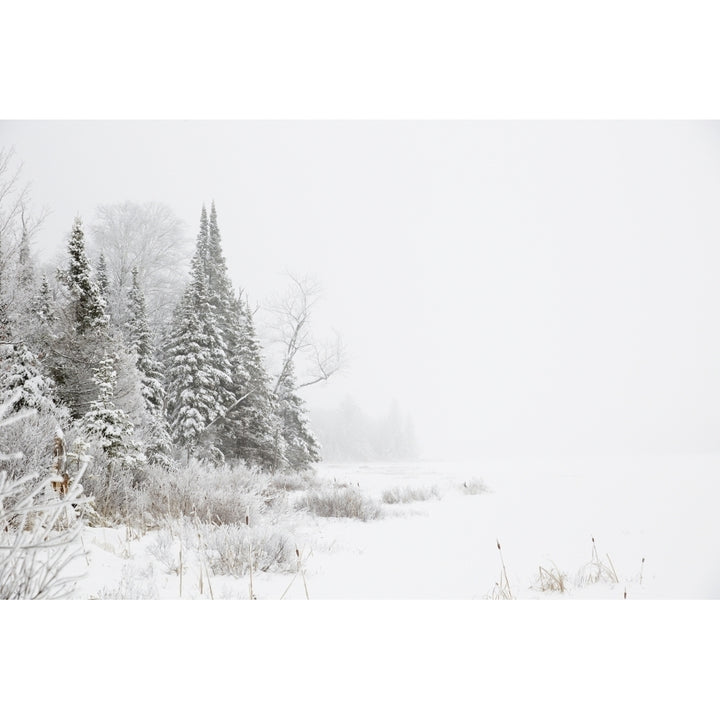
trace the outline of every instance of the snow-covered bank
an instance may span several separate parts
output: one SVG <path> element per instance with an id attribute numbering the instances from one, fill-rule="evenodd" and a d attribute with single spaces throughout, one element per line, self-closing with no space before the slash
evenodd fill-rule
<path id="1" fill-rule="evenodd" d="M 500 539 L 511 595 L 517 598 L 648 598 L 720 598 L 720 526 L 714 521 L 720 494 L 720 456 L 673 457 L 443 463 L 340 465 L 321 465 L 317 474 L 329 483 L 346 483 L 380 501 L 388 488 L 426 488 L 428 500 L 383 505 L 383 517 L 366 522 L 340 518 L 319 518 L 303 513 L 289 517 L 284 529 L 291 534 L 300 552 L 299 564 L 290 572 L 253 572 L 253 594 L 259 599 L 302 598 L 399 598 L 477 599 L 492 596 L 503 570 L 496 542 Z M 77 586 L 74 597 L 180 598 L 180 575 L 159 560 L 157 530 L 141 537 L 127 529 L 88 528 L 83 537 L 88 556 L 87 575 Z M 182 598 L 216 598 L 249 598 L 250 575 L 238 578 L 210 573 L 186 540 Z M 565 593 L 542 591 L 538 574 L 540 567 L 564 579 Z M 588 579 L 599 567 L 591 565 L 594 538 L 598 561 L 617 575 L 617 582 L 607 574 L 596 584 Z M 474 493 L 483 481 L 489 492 Z"/>

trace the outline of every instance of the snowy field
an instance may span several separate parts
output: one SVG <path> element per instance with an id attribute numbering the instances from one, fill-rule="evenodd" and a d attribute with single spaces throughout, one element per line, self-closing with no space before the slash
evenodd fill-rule
<path id="1" fill-rule="evenodd" d="M 252 591 L 257 599 L 480 599 L 492 597 L 578 599 L 720 598 L 720 526 L 716 520 L 720 496 L 720 456 L 673 456 L 665 457 L 445 463 L 320 465 L 317 472 L 327 483 L 352 485 L 383 504 L 381 517 L 365 522 L 356 519 L 315 517 L 305 513 L 294 513 L 287 525 L 301 554 L 296 573 L 253 572 Z M 158 530 L 141 535 L 126 528 L 87 528 L 82 539 L 88 558 L 76 561 L 73 571 L 87 572 L 74 591 L 75 598 L 246 599 L 250 597 L 250 576 L 234 577 L 205 572 L 188 547 L 181 576 L 158 550 Z M 382 502 L 394 498 L 409 502 Z"/>

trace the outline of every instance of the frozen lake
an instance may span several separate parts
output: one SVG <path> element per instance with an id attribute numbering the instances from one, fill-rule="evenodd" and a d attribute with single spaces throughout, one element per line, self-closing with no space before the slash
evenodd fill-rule
<path id="1" fill-rule="evenodd" d="M 282 522 L 300 551 L 305 583 L 299 573 L 255 572 L 252 591 L 258 599 L 483 599 L 501 594 L 521 599 L 583 599 L 720 598 L 720 524 L 716 521 L 720 498 L 720 456 L 669 456 L 665 457 L 579 458 L 445 462 L 322 464 L 317 473 L 331 485 L 356 487 L 380 503 L 382 517 L 364 522 L 357 519 L 317 517 L 303 512 L 290 513 Z M 208 597 L 198 588 L 197 571 L 188 554 L 182 594 L 177 574 L 169 573 L 151 551 L 157 532 L 138 537 L 122 528 L 86 528 L 83 546 L 91 553 L 87 563 L 78 559 L 75 570 L 86 573 L 73 596 L 95 597 L 122 584 L 120 596 L 172 598 Z M 213 576 L 214 598 L 249 598 L 249 577 Z M 425 500 L 388 504 L 384 493 L 410 489 Z M 562 592 L 552 589 L 552 578 L 562 580 Z M 506 573 L 504 578 L 497 540 L 501 544 Z"/>
<path id="2" fill-rule="evenodd" d="M 480 598 L 491 595 L 502 570 L 496 540 L 500 539 L 510 588 L 514 597 L 607 598 L 673 598 L 720 598 L 720 526 L 716 520 L 720 498 L 720 456 L 565 458 L 452 463 L 322 464 L 319 474 L 355 485 L 379 498 L 388 488 L 403 486 L 435 486 L 441 498 L 404 505 L 386 505 L 386 518 L 366 523 L 344 520 L 317 520 L 317 526 L 309 529 L 306 541 L 316 546 L 307 568 L 310 597 L 349 598 Z M 566 592 L 544 592 L 537 587 L 540 566 L 566 578 Z M 592 537 L 601 564 L 614 571 L 618 581 L 587 582 L 587 575 L 592 573 Z M 462 487 L 482 479 L 490 492 L 474 495 L 464 494 Z"/>

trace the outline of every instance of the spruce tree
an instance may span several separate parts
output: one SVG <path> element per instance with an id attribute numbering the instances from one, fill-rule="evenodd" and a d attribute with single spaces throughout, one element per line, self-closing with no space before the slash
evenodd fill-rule
<path id="1" fill-rule="evenodd" d="M 75 220 L 68 245 L 69 263 L 67 271 L 59 273 L 61 280 L 68 289 L 74 301 L 74 319 L 77 332 L 80 336 L 90 330 L 94 330 L 105 327 L 108 321 L 105 311 L 105 302 L 98 286 L 91 278 L 91 267 L 86 253 L 84 236 L 81 220 L 78 216 Z"/>
<path id="2" fill-rule="evenodd" d="M 125 331 L 128 348 L 137 355 L 137 367 L 141 374 L 141 380 L 143 387 L 143 394 L 149 411 L 157 413 L 162 411 L 164 404 L 164 391 L 162 383 L 162 375 L 161 364 L 155 359 L 147 317 L 145 297 L 138 280 L 138 271 L 136 267 L 132 269 L 132 284 L 128 293 L 127 306 L 127 313 L 128 319 L 125 325 Z"/>
<path id="3" fill-rule="evenodd" d="M 269 388 L 269 379 L 264 367 L 260 344 L 256 336 L 252 314 L 249 307 L 239 298 L 234 301 L 234 327 L 232 351 L 232 368 L 233 388 L 237 399 L 222 425 L 224 439 L 223 450 L 230 457 L 242 459 L 250 464 L 269 469 L 282 464 L 284 456 L 280 429 L 276 422 L 276 417 L 272 394 Z"/>
<path id="4" fill-rule="evenodd" d="M 169 466 L 172 446 L 164 413 L 165 392 L 163 386 L 161 364 L 155 359 L 147 317 L 145 297 L 139 283 L 137 267 L 132 269 L 132 284 L 128 293 L 127 308 L 128 319 L 125 326 L 128 348 L 136 355 L 136 366 L 140 375 L 141 389 L 147 415 L 145 433 L 147 446 L 146 451 L 149 460 L 165 466 Z"/>
<path id="5" fill-rule="evenodd" d="M 80 219 L 76 218 L 68 244 L 68 264 L 65 270 L 58 269 L 60 297 L 53 307 L 58 317 L 44 329 L 48 340 L 44 349 L 46 366 L 57 386 L 58 394 L 76 419 L 86 412 L 94 396 L 92 377 L 104 353 L 115 354 L 118 348 L 108 331 L 108 320 L 105 310 L 106 305 L 97 284 L 92 278 L 92 271 L 85 249 L 84 236 Z M 44 308 L 40 314 L 47 315 Z"/>
<path id="6" fill-rule="evenodd" d="M 106 260 L 104 255 L 102 252 L 99 257 L 96 272 L 96 281 L 100 294 L 107 304 L 109 302 L 110 292 L 110 285 Z"/>
<path id="7" fill-rule="evenodd" d="M 218 226 L 216 208 L 213 200 L 209 219 L 205 263 L 209 309 L 209 316 L 218 338 L 214 346 L 213 363 L 222 373 L 219 377 L 218 398 L 221 405 L 227 409 L 235 403 L 237 398 L 233 390 L 230 346 L 234 340 L 235 329 L 234 306 L 234 296 L 225 258 L 222 251 L 220 231 Z"/>
<path id="8" fill-rule="evenodd" d="M 93 401 L 89 410 L 80 421 L 80 430 L 90 439 L 95 439 L 109 458 L 117 459 L 128 465 L 133 465 L 143 461 L 144 457 L 131 437 L 134 433 L 134 426 L 124 411 L 117 407 L 114 401 L 117 378 L 114 366 L 115 362 L 113 358 L 105 354 L 96 369 L 94 376 L 94 382 L 98 390 L 97 399 Z"/>
<path id="9" fill-rule="evenodd" d="M 213 438 L 205 433 L 206 428 L 217 419 L 222 417 L 235 400 L 231 392 L 231 368 L 225 339 L 216 310 L 218 300 L 210 295 L 208 260 L 209 235 L 206 210 L 203 206 L 199 233 L 191 268 L 191 281 L 176 311 L 171 331 L 166 344 L 167 410 L 173 439 L 187 448 L 189 453 L 195 453 L 200 445 L 214 446 Z"/>
<path id="10" fill-rule="evenodd" d="M 302 399 L 297 395 L 294 368 L 292 362 L 288 362 L 277 390 L 277 413 L 281 423 L 281 431 L 284 444 L 284 458 L 287 466 L 294 470 L 302 470 L 308 468 L 311 464 L 320 461 L 319 445 L 310 428 Z"/>
<path id="11" fill-rule="evenodd" d="M 57 315 L 54 309 L 54 301 L 48 280 L 47 275 L 43 273 L 40 287 L 31 304 L 32 311 L 42 324 L 49 325 L 57 320 Z"/>
<path id="12" fill-rule="evenodd" d="M 68 412 L 56 403 L 54 383 L 45 373 L 38 358 L 22 341 L 15 344 L 7 343 L 0 346 L 0 405 L 16 395 L 12 408 L 14 412 L 31 408 L 39 413 L 52 415 L 56 420 L 66 419 Z"/>

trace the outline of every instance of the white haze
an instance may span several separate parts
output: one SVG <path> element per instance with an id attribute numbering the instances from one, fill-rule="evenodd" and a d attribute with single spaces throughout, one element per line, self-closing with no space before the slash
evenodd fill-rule
<path id="1" fill-rule="evenodd" d="M 261 303 L 285 286 L 284 271 L 313 275 L 323 286 L 325 299 L 316 316 L 317 331 L 339 330 L 349 350 L 350 362 L 344 375 L 305 393 L 311 407 L 332 406 L 349 393 L 370 413 L 384 413 L 395 399 L 413 418 L 424 457 L 560 453 L 679 453 L 720 451 L 720 124 L 712 122 L 413 122 L 407 121 L 197 122 L 44 122 L 0 122 L 0 146 L 14 146 L 37 203 L 52 208 L 35 245 L 47 258 L 59 250 L 77 212 L 91 225 L 96 205 L 127 201 L 165 201 L 187 224 L 189 236 L 195 236 L 202 203 L 214 199 L 233 282 Z"/>

